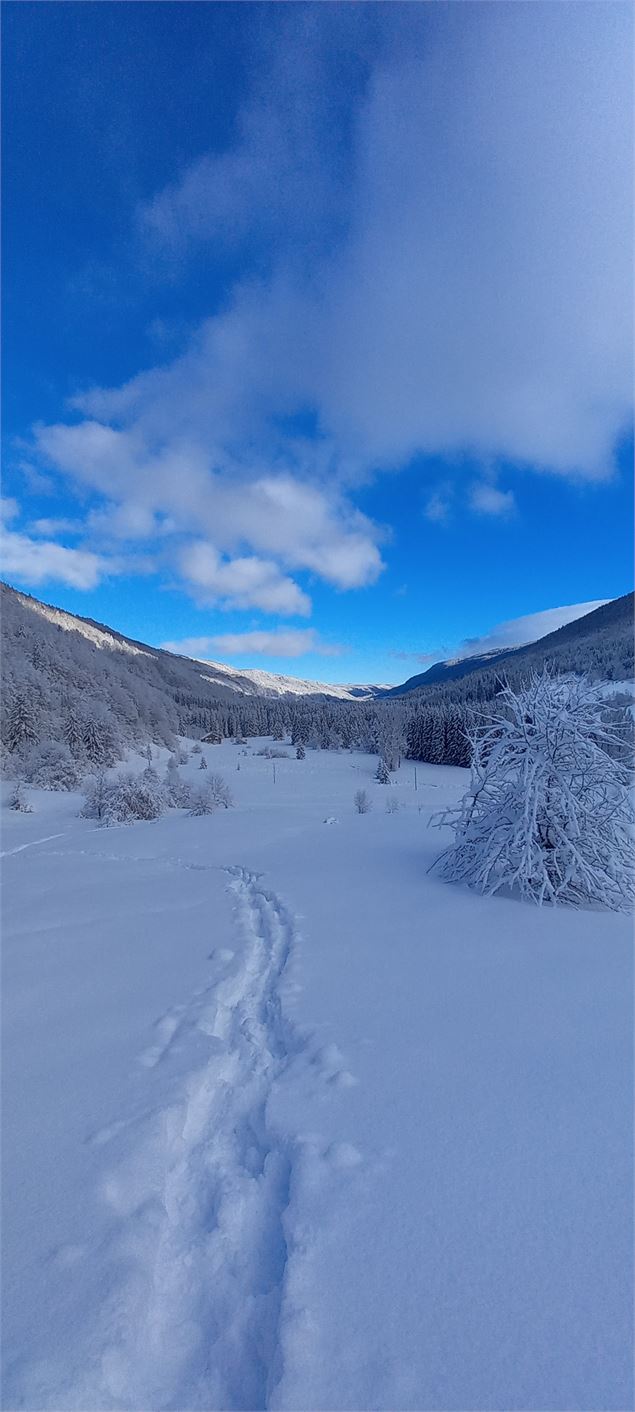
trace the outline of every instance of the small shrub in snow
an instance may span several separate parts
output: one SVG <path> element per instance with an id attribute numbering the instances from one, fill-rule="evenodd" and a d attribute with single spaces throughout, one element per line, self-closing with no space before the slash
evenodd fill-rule
<path id="1" fill-rule="evenodd" d="M 32 806 L 25 796 L 22 782 L 18 780 L 15 785 L 9 797 L 8 803 L 8 807 L 16 812 L 28 813 L 34 812 Z"/>
<path id="2" fill-rule="evenodd" d="M 177 808 L 188 808 L 190 800 L 190 791 L 188 786 L 182 779 L 179 772 L 176 755 L 174 754 L 170 757 L 166 770 L 164 785 L 170 805 Z"/>
<path id="3" fill-rule="evenodd" d="M 231 793 L 225 781 L 221 775 L 212 773 L 206 786 L 215 802 L 218 807 L 230 808 L 233 804 Z"/>
<path id="4" fill-rule="evenodd" d="M 191 751 L 191 756 L 198 755 L 202 755 L 202 747 L 199 742 L 195 742 L 192 746 Z"/>
<path id="5" fill-rule="evenodd" d="M 358 814 L 365 814 L 371 811 L 372 805 L 372 801 L 367 793 L 364 789 L 360 789 L 355 792 L 354 799 L 354 805 Z"/>
<path id="6" fill-rule="evenodd" d="M 193 789 L 190 793 L 190 801 L 189 814 L 193 816 L 198 816 L 209 815 L 217 811 L 219 806 L 218 801 L 208 784 L 198 789 Z"/>
<path id="7" fill-rule="evenodd" d="M 631 749 L 615 712 L 607 711 L 601 688 L 583 678 L 552 676 L 547 672 L 533 676 L 527 688 L 518 693 L 508 686 L 500 693 L 494 711 L 471 728 L 472 786 L 457 808 L 437 815 L 433 822 L 454 827 L 455 843 L 443 852 L 435 865 L 446 879 L 465 882 L 488 894 L 506 886 L 539 904 L 564 902 L 575 906 L 593 902 L 618 911 L 629 908 L 635 895 L 634 813 L 631 798 Z"/>
<path id="8" fill-rule="evenodd" d="M 399 801 L 394 794 L 390 794 L 386 799 L 385 808 L 385 813 L 392 815 L 399 811 Z"/>
<path id="9" fill-rule="evenodd" d="M 80 816 L 88 818 L 95 818 L 103 825 L 153 820 L 165 813 L 167 805 L 166 794 L 154 772 L 147 770 L 140 775 L 122 774 L 110 780 L 101 772 L 90 782 Z"/>
<path id="10" fill-rule="evenodd" d="M 274 759 L 285 759 L 290 758 L 289 752 L 283 749 L 273 748 L 269 752 L 269 758 Z"/>
<path id="11" fill-rule="evenodd" d="M 201 758 L 199 768 L 201 770 L 207 770 L 208 766 L 207 767 L 207 762 L 204 754 L 201 754 Z"/>

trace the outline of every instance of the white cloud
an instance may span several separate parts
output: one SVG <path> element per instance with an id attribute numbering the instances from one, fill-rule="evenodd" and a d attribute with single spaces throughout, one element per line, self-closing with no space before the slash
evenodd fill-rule
<path id="1" fill-rule="evenodd" d="M 433 523 L 444 523 L 448 520 L 451 510 L 451 501 L 450 496 L 442 492 L 436 491 L 429 496 L 424 509 L 424 516 Z"/>
<path id="2" fill-rule="evenodd" d="M 7 523 L 18 517 L 20 513 L 19 505 L 16 499 L 2 496 L 0 499 L 0 523 Z"/>
<path id="3" fill-rule="evenodd" d="M 35 520 L 29 524 L 30 533 L 46 537 L 62 534 L 73 535 L 85 533 L 85 526 L 79 521 L 61 517 L 44 518 Z"/>
<path id="4" fill-rule="evenodd" d="M 477 483 L 471 487 L 469 501 L 471 507 L 476 513 L 487 516 L 507 518 L 515 512 L 516 506 L 514 494 L 511 490 L 503 491 L 499 489 L 494 485 L 486 482 Z"/>
<path id="5" fill-rule="evenodd" d="M 259 60 L 253 93 L 238 118 L 235 140 L 223 151 L 203 154 L 142 208 L 139 223 L 177 272 L 189 249 L 242 244 L 241 280 L 226 290 L 221 310 L 201 323 L 181 356 L 139 374 L 121 387 L 94 389 L 74 399 L 79 425 L 38 427 L 37 444 L 43 462 L 103 498 L 95 531 L 123 539 L 168 534 L 208 546 L 206 585 L 200 585 L 200 550 L 173 550 L 189 584 L 227 603 L 270 603 L 269 611 L 307 613 L 309 599 L 291 575 L 305 571 L 342 590 L 373 583 L 381 570 L 380 529 L 354 509 L 354 486 L 385 468 L 396 469 L 421 456 L 476 457 L 495 469 L 499 459 L 574 478 L 600 481 L 612 472 L 615 445 L 631 414 L 630 10 L 624 5 L 475 5 L 376 7 L 332 7 L 284 6 Z M 481 514 L 508 514 L 513 494 L 486 482 L 471 489 L 472 507 Z M 294 416 L 309 413 L 319 433 L 314 441 L 289 432 Z M 443 521 L 448 499 L 436 489 L 424 513 Z M 354 82 L 338 85 L 339 66 L 350 61 Z"/>
<path id="6" fill-rule="evenodd" d="M 382 570 L 382 560 L 376 544 L 378 529 L 352 505 L 336 485 L 312 484 L 287 472 L 262 472 L 259 463 L 242 466 L 230 465 L 223 450 L 210 454 L 190 440 L 172 440 L 157 450 L 149 450 L 150 432 L 141 416 L 132 429 L 119 429 L 89 419 L 73 427 L 61 424 L 36 428 L 38 452 L 59 471 L 109 499 L 88 518 L 89 529 L 107 537 L 133 540 L 171 533 L 191 534 L 203 531 L 220 554 L 232 554 L 245 548 L 278 563 L 288 588 L 279 612 L 305 612 L 309 603 L 305 593 L 295 585 L 296 608 L 291 608 L 291 581 L 281 570 L 308 570 L 342 590 L 371 584 Z M 239 576 L 225 573 L 223 597 L 243 600 Z M 213 576 L 219 567 L 214 559 Z"/>
<path id="7" fill-rule="evenodd" d="M 324 643 L 314 629 L 281 628 L 270 630 L 256 630 L 240 633 L 232 633 L 190 638 L 162 643 L 163 647 L 170 651 L 206 660 L 213 651 L 232 657 L 257 654 L 277 657 L 298 658 L 310 653 L 326 656 L 339 656 L 343 649 L 339 645 Z"/>
<path id="8" fill-rule="evenodd" d="M 310 599 L 291 579 L 281 574 L 275 563 L 252 556 L 222 561 L 214 546 L 204 541 L 197 541 L 183 549 L 180 556 L 180 566 L 184 579 L 197 591 L 201 601 L 242 608 L 257 607 L 266 612 L 307 616 L 311 607 Z"/>
<path id="9" fill-rule="evenodd" d="M 403 463 L 417 452 L 469 451 L 528 463 L 564 474 L 600 479 L 610 472 L 614 444 L 631 412 L 630 43 L 631 14 L 625 5 L 476 5 L 439 8 L 431 22 L 415 13 L 386 20 L 384 51 L 373 62 L 365 95 L 355 114 L 355 140 L 348 182 L 348 227 L 328 258 L 313 261 L 308 285 L 285 248 L 269 280 L 236 288 L 231 306 L 206 324 L 180 367 L 193 374 L 184 409 L 189 420 L 204 401 L 209 420 L 244 432 L 245 407 L 255 419 L 299 405 L 313 406 L 339 451 L 368 465 Z M 291 191 L 294 207 L 310 208 L 312 230 L 332 222 L 332 192 L 315 179 L 315 144 L 324 143 L 324 126 L 306 116 L 320 110 L 320 93 L 309 86 L 325 74 L 306 63 L 300 123 L 303 161 L 311 153 L 304 180 L 294 147 L 293 104 L 276 65 L 269 71 L 268 118 L 277 140 L 269 147 L 259 92 L 243 115 L 241 141 L 228 153 L 198 162 L 152 204 L 156 225 L 216 240 L 231 207 L 250 234 Z M 147 405 L 175 386 L 175 366 L 131 386 Z M 291 15 L 285 39 L 297 45 L 299 27 Z M 126 389 L 113 404 L 122 408 L 130 394 Z"/>
<path id="10" fill-rule="evenodd" d="M 531 643 L 563 626 L 580 618 L 600 607 L 609 600 L 595 600 L 586 603 L 548 609 L 497 625 L 485 636 L 475 639 L 466 639 L 461 645 L 462 655 L 479 655 L 487 651 Z"/>
<path id="11" fill-rule="evenodd" d="M 32 586 L 48 582 L 56 582 L 79 589 L 90 589 L 97 586 L 112 568 L 104 558 L 87 550 L 66 547 L 51 541 L 31 538 L 25 534 L 4 530 L 1 537 L 3 571 L 7 577 Z"/>

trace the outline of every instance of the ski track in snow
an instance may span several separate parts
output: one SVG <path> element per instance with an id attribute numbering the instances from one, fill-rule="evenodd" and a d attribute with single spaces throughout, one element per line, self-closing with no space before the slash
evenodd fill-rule
<path id="1" fill-rule="evenodd" d="M 0 852 L 0 858 L 11 856 L 38 845 L 64 836 L 64 832 L 59 832 L 55 834 L 21 844 L 9 849 Z"/>
<path id="2" fill-rule="evenodd" d="M 103 1194 L 123 1219 L 120 1252 L 132 1267 L 131 1278 L 106 1319 L 110 1342 L 99 1358 L 98 1390 L 91 1386 L 91 1405 L 124 1407 L 266 1409 L 283 1372 L 279 1332 L 288 1260 L 285 1217 L 296 1156 L 302 1166 L 308 1154 L 304 1143 L 284 1138 L 271 1127 L 266 1107 L 274 1084 L 307 1043 L 283 1016 L 278 988 L 295 939 L 295 923 L 283 903 L 246 868 L 227 868 L 246 945 L 241 968 L 195 994 L 189 1005 L 172 1007 L 156 1024 L 157 1042 L 140 1059 L 150 1069 L 163 1060 L 185 1025 L 205 1033 L 212 1048 L 204 1067 L 188 1076 L 184 1099 L 163 1113 L 158 1135 L 107 1181 Z M 324 1071 L 338 1070 L 336 1046 L 325 1056 Z M 345 1166 L 340 1151 L 326 1153 L 326 1167 Z"/>

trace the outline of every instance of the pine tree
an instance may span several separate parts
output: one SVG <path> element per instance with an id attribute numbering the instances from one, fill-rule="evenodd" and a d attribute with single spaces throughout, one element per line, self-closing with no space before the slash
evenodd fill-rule
<path id="1" fill-rule="evenodd" d="M 296 760 L 304 760 L 306 757 L 306 752 L 303 743 L 299 740 L 296 751 Z"/>
<path id="2" fill-rule="evenodd" d="M 35 743 L 38 737 L 38 726 L 36 713 L 28 697 L 20 692 L 14 699 L 9 710 L 6 728 L 6 745 L 10 752 L 26 747 Z"/>
<path id="3" fill-rule="evenodd" d="M 385 785 L 390 784 L 390 774 L 388 766 L 386 762 L 383 758 L 380 758 L 377 767 L 375 774 L 375 778 L 380 784 Z"/>
<path id="4" fill-rule="evenodd" d="M 62 736 L 71 753 L 75 759 L 80 759 L 84 753 L 84 723 L 76 711 L 71 708 L 65 719 L 62 728 Z"/>

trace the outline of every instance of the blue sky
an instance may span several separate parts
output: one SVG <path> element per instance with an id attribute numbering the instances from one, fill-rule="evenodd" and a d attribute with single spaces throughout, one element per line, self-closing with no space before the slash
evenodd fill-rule
<path id="1" fill-rule="evenodd" d="M 245 665 L 334 680 L 400 680 L 470 639 L 525 640 L 567 618 L 561 609 L 617 596 L 632 588 L 632 490 L 630 6 L 619 4 L 419 5 L 14 3 L 4 5 L 4 575 L 17 586 L 142 639 Z"/>

